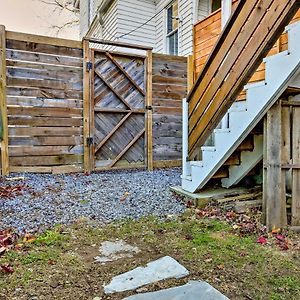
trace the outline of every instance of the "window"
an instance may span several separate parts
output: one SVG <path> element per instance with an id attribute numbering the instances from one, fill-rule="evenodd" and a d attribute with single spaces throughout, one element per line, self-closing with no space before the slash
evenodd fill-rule
<path id="1" fill-rule="evenodd" d="M 172 55 L 178 55 L 178 30 L 179 26 L 178 9 L 178 0 L 174 2 L 167 8 L 167 52 Z"/>
<path id="2" fill-rule="evenodd" d="M 213 12 L 221 8 L 221 0 L 212 0 L 211 7 L 211 12 Z"/>

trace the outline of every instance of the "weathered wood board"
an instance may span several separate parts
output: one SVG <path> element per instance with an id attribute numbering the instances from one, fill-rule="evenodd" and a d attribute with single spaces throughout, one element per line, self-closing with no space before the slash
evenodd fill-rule
<path id="1" fill-rule="evenodd" d="M 83 126 L 82 117 L 83 103 L 82 99 L 83 95 L 82 88 L 83 83 L 82 60 L 83 51 L 80 46 L 73 47 L 74 42 L 70 43 L 53 45 L 49 44 L 47 38 L 43 39 L 34 36 L 30 36 L 30 41 L 20 41 L 21 36 L 10 33 L 6 42 L 6 64 L 8 128 L 10 171 L 43 172 L 64 172 L 81 170 L 83 158 Z"/>
<path id="2" fill-rule="evenodd" d="M 182 146 L 182 99 L 186 97 L 187 93 L 187 57 L 178 57 L 159 54 L 153 54 L 153 103 L 153 155 L 154 161 L 158 162 L 154 165 L 161 166 L 174 166 L 174 162 L 178 163 L 175 165 L 180 165 Z M 161 161 L 168 161 L 168 164 L 161 163 Z"/>

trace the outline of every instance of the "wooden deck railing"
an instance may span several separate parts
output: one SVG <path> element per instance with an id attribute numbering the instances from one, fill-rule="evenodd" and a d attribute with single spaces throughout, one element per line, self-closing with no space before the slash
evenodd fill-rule
<path id="1" fill-rule="evenodd" d="M 236 4 L 234 11 L 224 30 L 221 35 L 221 12 L 217 11 L 208 18 L 195 25 L 195 64 L 198 78 L 187 100 L 189 104 L 189 153 L 190 159 L 197 155 L 198 149 L 205 141 L 231 105 L 241 94 L 243 87 L 249 80 L 254 81 L 264 79 L 264 67 L 261 63 L 263 58 L 268 54 L 286 49 L 287 40 L 286 35 L 282 35 L 280 44 L 275 42 L 281 35 L 285 27 L 296 15 L 295 20 L 299 17 L 297 12 L 300 4 L 299 0 L 288 1 L 276 0 L 267 0 L 263 2 L 259 0 L 251 1 L 240 0 Z M 275 48 L 271 49 L 275 43 Z"/>

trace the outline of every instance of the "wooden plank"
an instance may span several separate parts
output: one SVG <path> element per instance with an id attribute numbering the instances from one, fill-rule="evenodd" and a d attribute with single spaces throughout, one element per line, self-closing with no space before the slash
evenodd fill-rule
<path id="1" fill-rule="evenodd" d="M 79 48 L 60 46 L 53 44 L 49 44 L 34 42 L 30 42 L 23 40 L 17 40 L 7 39 L 7 49 L 12 49 L 32 52 L 43 53 L 58 55 L 69 56 L 82 58 L 83 54 L 82 49 L 81 42 L 79 42 L 80 44 L 80 48 Z M 26 37 L 25 34 L 24 37 Z"/>
<path id="2" fill-rule="evenodd" d="M 79 127 L 9 127 L 8 131 L 9 137 L 16 136 L 30 136 L 58 136 L 63 137 L 65 136 L 80 135 L 83 133 L 83 129 Z"/>
<path id="3" fill-rule="evenodd" d="M 147 137 L 147 165 L 148 171 L 152 171 L 153 169 L 153 114 L 152 109 L 148 109 L 147 112 L 146 119 L 147 133 L 146 131 Z M 147 53 L 147 91 L 146 104 L 148 108 L 152 108 L 153 102 L 153 98 L 152 100 L 153 95 L 152 88 L 153 81 L 152 80 L 153 72 L 152 74 L 153 64 L 153 55 L 152 51 L 148 50 Z"/>
<path id="4" fill-rule="evenodd" d="M 54 98 L 64 99 L 73 100 L 71 99 L 78 100 L 82 100 L 83 98 L 83 92 L 81 91 L 67 90 L 59 90 L 50 88 L 50 89 L 42 87 L 43 88 L 28 87 L 24 86 L 26 87 L 7 87 L 7 95 L 12 96 L 36 97 L 53 99 Z"/>
<path id="5" fill-rule="evenodd" d="M 10 157 L 11 165 L 12 166 L 52 166 L 56 165 L 75 164 L 81 164 L 83 161 L 83 155 L 79 154 L 74 154 L 76 155 L 66 155 L 44 156 L 35 156 L 29 157 L 31 156 L 21 157 Z"/>
<path id="6" fill-rule="evenodd" d="M 182 161 L 180 160 L 158 160 L 160 161 L 155 161 L 153 162 L 153 166 L 155 169 L 168 168 L 181 167 L 182 163 Z"/>
<path id="7" fill-rule="evenodd" d="M 132 44 L 123 42 L 119 42 L 107 40 L 94 38 L 89 37 L 85 37 L 84 40 L 86 40 L 90 42 L 91 43 L 106 45 L 116 46 L 125 48 L 143 50 L 151 50 L 154 48 L 146 46 L 142 45 Z"/>
<path id="8" fill-rule="evenodd" d="M 97 145 L 95 147 L 94 153 L 98 152 L 100 149 L 112 136 L 125 122 L 131 115 L 132 113 L 130 112 L 124 116 L 121 120 L 111 131 L 108 135 L 106 135 L 104 139 Z"/>
<path id="9" fill-rule="evenodd" d="M 10 146 L 9 149 L 9 153 L 10 157 L 15 157 L 22 156 L 20 157 L 29 156 L 49 156 L 67 154 L 83 154 L 83 147 L 84 146 L 81 145 L 77 146 L 38 146 L 32 147 L 34 146 Z"/>
<path id="10" fill-rule="evenodd" d="M 82 42 L 80 41 L 65 39 L 63 39 L 55 37 L 56 38 L 46 36 L 29 34 L 18 32 L 7 31 L 7 39 L 12 40 L 27 42 L 38 43 L 56 46 L 59 46 L 82 49 Z"/>
<path id="11" fill-rule="evenodd" d="M 281 165 L 284 164 L 289 164 L 291 160 L 291 129 L 290 108 L 288 107 L 282 107 L 281 110 L 281 132 L 282 130 L 281 137 Z M 285 170 L 281 167 L 281 177 L 282 175 L 281 184 L 282 182 L 281 191 L 282 195 L 281 196 L 281 220 L 282 226 L 286 226 L 288 224 L 287 219 L 286 195 L 287 191 L 286 186 L 287 188 L 286 177 L 287 171 Z"/>
<path id="12" fill-rule="evenodd" d="M 62 56 L 56 55 L 37 53 L 25 52 L 14 50 L 7 50 L 6 52 L 6 56 L 7 60 L 11 60 L 16 61 L 14 60 L 23 61 L 37 63 L 49 64 L 61 66 L 63 65 L 69 67 L 73 67 L 82 68 L 82 59 L 80 58 Z"/>
<path id="13" fill-rule="evenodd" d="M 57 108 L 59 107 L 64 108 L 82 108 L 84 103 L 80 100 L 59 99 L 41 98 L 29 97 L 7 96 L 7 105 L 10 106 L 29 106 L 38 107 Z"/>
<path id="14" fill-rule="evenodd" d="M 292 221 L 291 219 L 292 226 L 300 226 L 300 169 L 293 169 L 292 172 Z M 292 129 L 293 127 L 292 136 L 292 160 L 293 164 L 300 164 L 300 107 L 293 107 L 293 122 Z"/>
<path id="15" fill-rule="evenodd" d="M 131 83 L 144 97 L 145 95 L 145 91 L 141 89 L 141 88 L 136 82 L 124 69 L 118 62 L 109 52 L 105 52 L 105 54 L 112 62 L 121 72 Z"/>
<path id="16" fill-rule="evenodd" d="M 282 190 L 284 182 L 282 182 L 282 173 L 281 169 L 279 165 L 281 161 L 281 105 L 279 101 L 267 112 L 267 136 L 266 159 L 268 166 L 266 173 L 266 181 L 264 187 L 265 190 L 264 195 L 266 198 L 264 201 L 266 205 L 266 225 L 269 231 L 275 228 L 282 228 L 282 208 L 283 207 L 282 202 L 285 201 L 285 196 L 283 200 L 282 198 L 283 194 Z"/>
<path id="17" fill-rule="evenodd" d="M 16 137 L 10 136 L 9 139 L 9 146 L 72 146 L 83 145 L 83 137 L 81 136 L 66 136 L 62 138 L 61 137 L 49 136 L 41 136 L 27 137 L 29 136 L 23 137 Z"/>
<path id="18" fill-rule="evenodd" d="M 193 87 L 194 83 L 194 57 L 193 55 L 189 55 L 188 57 L 188 61 L 187 78 L 187 89 L 188 93 L 190 92 Z"/>
<path id="19" fill-rule="evenodd" d="M 91 122 L 91 92 L 90 81 L 91 77 L 90 72 L 87 68 L 87 63 L 90 62 L 91 57 L 91 53 L 89 49 L 89 41 L 83 41 L 83 55 L 84 57 L 83 62 L 84 66 L 83 67 L 83 125 L 84 147 L 84 173 L 91 173 L 91 163 L 90 158 L 91 160 L 90 143 L 87 141 L 90 137 L 90 126 L 94 126 Z"/>
<path id="20" fill-rule="evenodd" d="M 8 124 L 14 126 L 18 125 L 25 126 L 34 126 L 41 127 L 45 126 L 50 127 L 81 127 L 83 126 L 83 122 L 82 118 L 73 118 L 69 117 L 63 118 L 39 117 L 17 116 L 9 116 L 8 119 Z"/>
<path id="21" fill-rule="evenodd" d="M 8 144 L 8 123 L 7 115 L 6 92 L 6 84 L 7 86 L 6 77 L 6 32 L 4 26 L 0 25 L 0 130 L 1 152 L 1 173 L 5 176 L 9 174 L 9 167 Z"/>
<path id="22" fill-rule="evenodd" d="M 47 79 L 44 80 L 42 79 L 20 78 L 12 77 L 7 77 L 7 86 L 14 87 L 25 87 L 40 88 L 44 88 L 60 90 L 65 90 L 82 91 L 82 82 L 81 80 L 73 83 L 74 82 L 67 82 L 63 80 L 59 80 Z"/>
<path id="23" fill-rule="evenodd" d="M 95 72 L 97 75 L 102 81 L 110 90 L 110 91 L 114 93 L 117 97 L 124 105 L 130 109 L 132 109 L 132 107 L 130 105 L 116 89 L 112 86 L 111 85 L 102 75 L 96 68 L 95 71 Z M 101 96 L 97 96 L 94 101 L 96 106 L 96 104 L 103 98 Z"/>
<path id="24" fill-rule="evenodd" d="M 137 141 L 145 132 L 145 129 L 141 130 L 132 140 L 131 142 L 130 140 L 130 142 L 113 161 L 109 166 L 109 168 L 113 167 L 120 159 Z"/>
<path id="25" fill-rule="evenodd" d="M 69 108 L 55 107 L 51 108 L 47 107 L 26 107 L 18 106 L 20 107 L 13 106 L 9 106 L 8 109 L 8 115 L 15 116 L 27 116 L 48 117 L 82 117 L 82 109 L 78 108 Z"/>

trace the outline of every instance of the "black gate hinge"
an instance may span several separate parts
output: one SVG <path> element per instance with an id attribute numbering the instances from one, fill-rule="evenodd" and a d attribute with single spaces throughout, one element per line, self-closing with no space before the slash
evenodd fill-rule
<path id="1" fill-rule="evenodd" d="M 89 146 L 89 147 L 93 145 L 93 141 L 94 142 L 92 137 L 88 137 L 86 138 L 87 146 Z"/>
<path id="2" fill-rule="evenodd" d="M 148 110 L 152 110 L 153 109 L 152 106 L 145 106 L 145 109 Z"/>
<path id="3" fill-rule="evenodd" d="M 86 70 L 88 71 L 92 70 L 93 67 L 93 63 L 91 62 L 87 62 L 86 65 Z"/>

